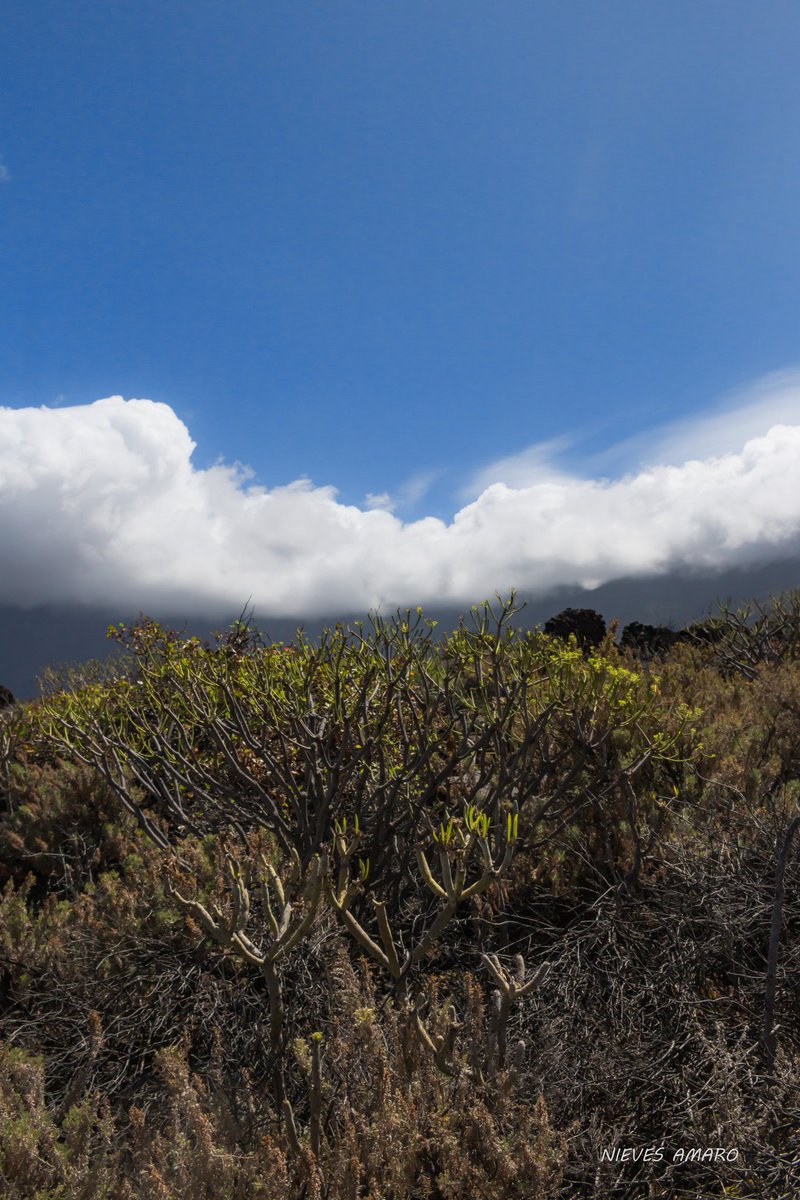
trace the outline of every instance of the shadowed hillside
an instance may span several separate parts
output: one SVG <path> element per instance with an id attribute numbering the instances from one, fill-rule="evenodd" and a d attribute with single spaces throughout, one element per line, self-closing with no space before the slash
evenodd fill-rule
<path id="1" fill-rule="evenodd" d="M 800 586 L 800 560 L 794 558 L 761 566 L 723 572 L 675 572 L 652 578 L 621 579 L 592 590 L 576 587 L 563 587 L 537 598 L 525 597 L 525 606 L 513 619 L 519 628 L 532 628 L 565 607 L 587 607 L 599 611 L 609 621 L 617 618 L 622 626 L 633 621 L 677 627 L 703 618 L 720 600 L 742 605 L 753 597 L 764 598 Z M 102 658 L 109 654 L 106 627 L 121 620 L 132 623 L 140 613 L 136 607 L 125 613 L 88 604 L 81 607 L 42 605 L 27 609 L 0 604 L 0 681 L 21 699 L 32 699 L 38 692 L 36 681 L 46 666 Z M 318 636 L 324 627 L 349 622 L 361 613 L 329 613 L 317 619 L 297 619 L 291 616 L 263 618 L 256 609 L 253 620 L 267 640 L 291 641 L 299 624 L 309 636 Z M 237 616 L 236 612 L 196 615 L 148 610 L 165 626 L 207 639 L 213 630 L 224 628 Z M 438 633 L 456 629 L 462 610 L 443 609 L 425 613 L 438 621 Z"/>

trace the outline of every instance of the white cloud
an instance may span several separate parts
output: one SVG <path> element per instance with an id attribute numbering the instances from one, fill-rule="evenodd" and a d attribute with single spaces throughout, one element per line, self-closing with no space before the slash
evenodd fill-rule
<path id="1" fill-rule="evenodd" d="M 365 497 L 365 504 L 368 509 L 378 509 L 390 512 L 393 512 L 396 507 L 396 503 L 388 492 L 376 493 L 368 492 Z"/>
<path id="2" fill-rule="evenodd" d="M 198 470 L 190 462 L 194 446 L 187 427 L 166 404 L 112 397 L 82 407 L 0 410 L 0 602 L 23 605 L 79 601 L 114 605 L 123 614 L 141 610 L 210 614 L 237 611 L 250 596 L 257 616 L 309 616 L 409 604 L 464 605 L 514 587 L 531 596 L 561 584 L 598 584 L 627 575 L 655 575 L 686 566 L 712 570 L 764 562 L 800 548 L 800 421 L 753 425 L 743 404 L 737 429 L 743 440 L 733 449 L 711 417 L 696 424 L 703 453 L 673 464 L 661 461 L 618 479 L 581 478 L 550 468 L 543 453 L 526 461 L 529 472 L 490 482 L 447 523 L 432 517 L 406 522 L 379 505 L 366 510 L 339 502 L 334 486 L 316 486 L 306 478 L 272 490 L 246 482 L 253 474 L 238 464 Z M 713 445 L 715 429 L 724 445 Z"/>

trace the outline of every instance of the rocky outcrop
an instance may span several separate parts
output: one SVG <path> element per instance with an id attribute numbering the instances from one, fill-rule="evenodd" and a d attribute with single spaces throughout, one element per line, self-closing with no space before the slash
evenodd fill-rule
<path id="1" fill-rule="evenodd" d="M 604 618 L 594 610 L 568 608 L 548 619 L 544 626 L 544 633 L 567 640 L 572 634 L 583 649 L 593 648 L 599 645 L 606 633 L 606 624 Z"/>
<path id="2" fill-rule="evenodd" d="M 0 685 L 0 709 L 15 704 L 15 699 L 11 691 L 3 685 Z"/>

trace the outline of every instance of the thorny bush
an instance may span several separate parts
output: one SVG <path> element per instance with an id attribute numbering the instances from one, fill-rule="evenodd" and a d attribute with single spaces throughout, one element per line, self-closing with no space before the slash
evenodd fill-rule
<path id="1" fill-rule="evenodd" d="M 113 634 L 134 658 L 128 669 L 76 672 L 0 723 L 1 1008 L 0 1104 L 13 1135 L 0 1142 L 0 1178 L 10 1197 L 56 1197 L 440 1197 L 792 1196 L 798 1185 L 797 1105 L 790 1081 L 800 1055 L 798 868 L 788 837 L 798 809 L 799 681 L 790 596 L 767 609 L 771 630 L 722 611 L 723 634 L 674 648 L 662 663 L 642 664 L 607 638 L 595 652 L 512 628 L 513 599 L 495 612 L 487 604 L 442 640 L 418 612 L 326 633 L 318 642 L 267 646 L 241 621 L 211 647 L 143 622 Z M 663 1160 L 607 1163 L 603 1149 L 646 1144 L 738 1146 L 736 1164 L 681 1168 Z"/>

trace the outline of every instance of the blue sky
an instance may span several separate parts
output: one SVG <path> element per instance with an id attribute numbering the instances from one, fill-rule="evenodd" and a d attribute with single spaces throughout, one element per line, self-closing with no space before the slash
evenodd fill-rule
<path id="1" fill-rule="evenodd" d="M 622 570 L 657 572 L 680 562 L 715 567 L 793 548 L 800 524 L 793 483 L 800 412 L 800 71 L 800 9 L 795 3 L 459 0 L 426 3 L 128 0 L 7 1 L 0 24 L 0 292 L 0 502 L 7 530 L 1 549 L 17 580 L 0 597 L 31 604 L 46 587 L 113 589 L 123 552 L 160 596 L 173 549 L 156 538 L 171 513 L 189 547 L 180 596 L 192 594 L 208 540 L 221 547 L 213 595 L 255 591 L 267 605 L 313 607 L 332 597 L 366 603 L 421 598 L 436 561 L 435 587 L 456 600 L 515 583 L 603 580 Z M 586 524 L 602 510 L 611 523 L 637 513 L 639 557 L 624 556 Z M 708 514 L 714 503 L 739 522 L 759 509 L 747 538 Z M 588 530 L 602 550 L 576 547 L 574 570 L 563 541 Z M 684 540 L 663 525 L 665 504 L 694 529 Z M 564 516 L 552 546 L 543 533 L 554 510 Z M 282 562 L 294 589 L 269 590 Z M 111 396 L 153 401 L 146 406 L 95 404 Z M 39 521 L 52 531 L 31 546 L 27 531 Z M 706 473 L 700 481 L 683 465 L 699 456 Z"/>

